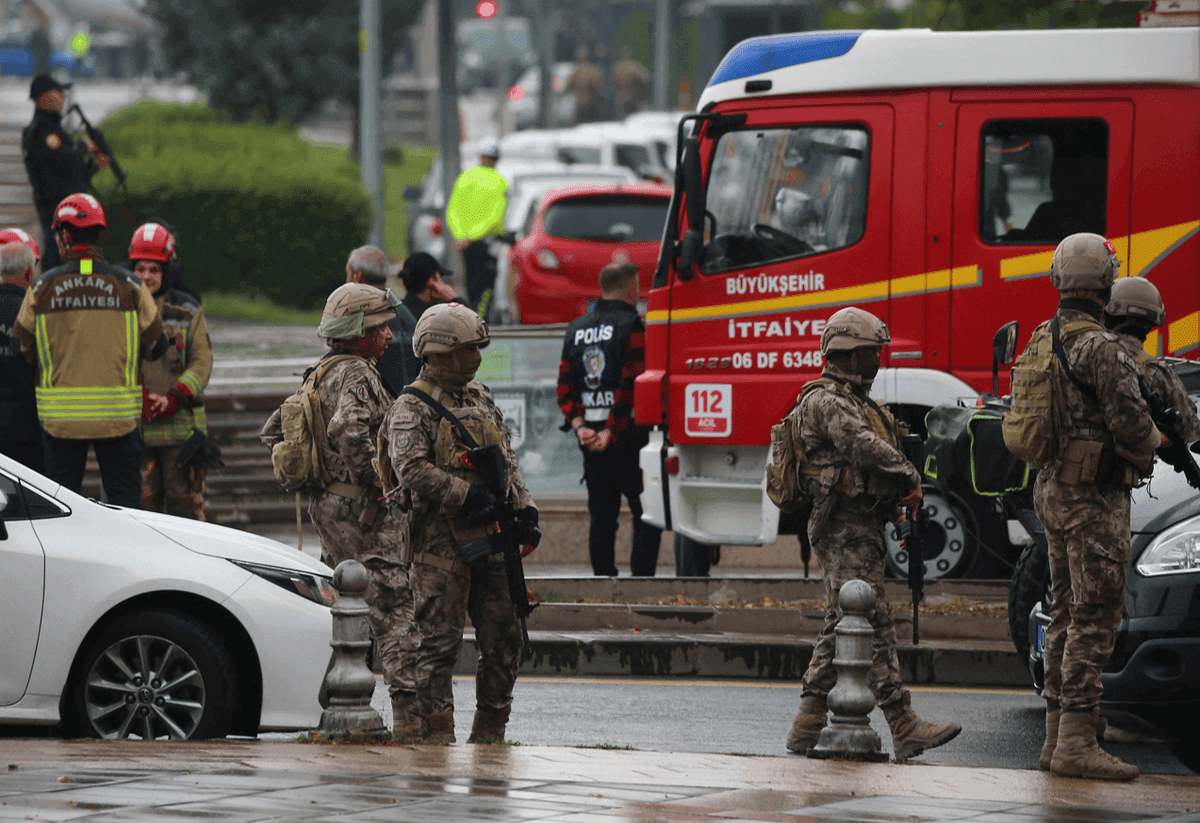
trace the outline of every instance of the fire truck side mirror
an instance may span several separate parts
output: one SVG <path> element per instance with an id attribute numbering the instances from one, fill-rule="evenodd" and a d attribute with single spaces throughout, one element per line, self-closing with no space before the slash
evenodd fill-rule
<path id="1" fill-rule="evenodd" d="M 1017 321 L 1012 321 L 1000 327 L 993 338 L 993 357 L 996 362 L 1005 365 L 1011 364 L 1015 357 L 1017 339 L 1019 326 Z"/>
<path id="2" fill-rule="evenodd" d="M 684 191 L 686 199 L 686 213 L 688 228 L 694 230 L 703 230 L 704 206 L 703 183 L 699 155 L 699 139 L 693 136 L 686 138 L 683 153 L 683 174 Z"/>
<path id="3" fill-rule="evenodd" d="M 694 276 L 694 269 L 701 257 L 703 246 L 701 232 L 694 227 L 686 231 L 679 247 L 679 254 L 677 264 L 677 269 L 680 280 L 688 281 Z"/>

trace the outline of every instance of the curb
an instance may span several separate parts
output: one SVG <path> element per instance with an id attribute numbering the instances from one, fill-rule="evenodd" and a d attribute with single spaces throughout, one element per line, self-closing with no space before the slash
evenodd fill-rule
<path id="1" fill-rule="evenodd" d="M 632 636 L 626 631 L 559 632 L 530 631 L 531 657 L 520 665 L 521 674 L 545 676 L 710 677 L 799 681 L 812 657 L 813 642 L 767 635 L 658 633 L 648 636 Z M 902 678 L 909 684 L 1032 688 L 1030 673 L 1015 651 L 989 642 L 962 641 L 953 645 L 900 645 L 897 650 Z M 478 655 L 473 631 L 466 632 L 456 674 L 475 674 Z"/>

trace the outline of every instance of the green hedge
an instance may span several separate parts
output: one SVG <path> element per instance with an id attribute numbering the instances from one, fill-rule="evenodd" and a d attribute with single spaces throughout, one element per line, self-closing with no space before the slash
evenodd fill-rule
<path id="1" fill-rule="evenodd" d="M 321 307 L 330 291 L 343 281 L 347 251 L 365 242 L 370 227 L 369 202 L 360 182 L 358 166 L 346 160 L 344 150 L 310 145 L 284 127 L 222 123 L 215 112 L 201 104 L 183 105 L 143 101 L 112 113 L 102 127 L 127 177 L 128 189 L 101 196 L 108 218 L 108 255 L 113 260 L 125 260 L 132 231 L 151 216 L 159 216 L 177 226 L 180 256 L 191 285 L 198 290 L 264 295 L 276 303 L 303 308 Z M 92 182 L 101 193 L 110 190 L 116 180 L 106 171 Z"/>

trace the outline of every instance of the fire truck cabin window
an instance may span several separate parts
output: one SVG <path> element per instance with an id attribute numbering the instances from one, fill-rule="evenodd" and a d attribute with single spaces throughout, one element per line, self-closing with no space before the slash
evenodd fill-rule
<path id="1" fill-rule="evenodd" d="M 715 147 L 706 196 L 705 243 L 701 271 L 712 273 L 815 254 L 852 245 L 862 237 L 866 220 L 869 147 L 869 133 L 861 126 L 826 125 L 730 132 L 721 136 Z"/>
<path id="2" fill-rule="evenodd" d="M 979 233 L 983 241 L 994 244 L 1022 244 L 1055 245 L 1071 233 L 1088 232 L 1106 235 L 1106 213 L 1109 141 L 1107 124 L 1101 119 L 1029 120 L 989 121 L 983 128 L 980 149 Z"/>

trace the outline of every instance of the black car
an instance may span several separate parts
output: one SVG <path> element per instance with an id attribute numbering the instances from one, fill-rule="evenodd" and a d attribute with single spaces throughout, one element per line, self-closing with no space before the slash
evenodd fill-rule
<path id="1" fill-rule="evenodd" d="M 1184 476 L 1159 460 L 1149 484 L 1133 491 L 1131 518 L 1132 540 L 1123 615 L 1117 631 L 1113 655 L 1102 675 L 1104 690 L 1100 713 L 1116 727 L 1165 739 L 1182 762 L 1192 771 L 1200 773 L 1200 491 L 1187 484 Z M 1050 622 L 1046 605 L 1050 597 L 1045 542 L 1039 538 L 1024 550 L 1014 571 L 1010 589 L 1009 612 L 1010 629 L 1016 649 L 1027 657 L 1036 688 L 1041 689 L 1044 681 L 1042 640 Z M 1194 402 L 1200 401 L 1200 363 L 1180 360 L 1172 362 Z"/>

